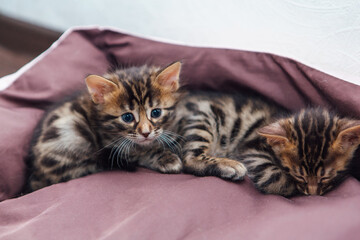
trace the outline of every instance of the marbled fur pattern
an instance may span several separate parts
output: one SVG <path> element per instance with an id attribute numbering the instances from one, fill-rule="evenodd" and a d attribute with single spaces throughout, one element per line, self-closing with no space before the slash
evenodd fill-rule
<path id="1" fill-rule="evenodd" d="M 142 166 L 164 173 L 178 173 L 182 171 L 199 176 L 215 176 L 234 181 L 241 180 L 247 174 L 259 190 L 264 193 L 291 196 L 299 193 L 306 194 L 323 194 L 332 189 L 346 177 L 359 142 L 359 121 L 339 117 L 324 109 L 306 109 L 292 115 L 276 104 L 253 94 L 237 93 L 190 92 L 185 94 L 178 90 L 178 80 L 180 68 L 180 63 L 161 70 L 154 67 L 141 67 L 115 71 L 104 76 L 107 80 L 103 83 L 93 85 L 91 78 L 88 84 L 90 94 L 86 92 L 64 102 L 45 116 L 37 130 L 28 160 L 29 178 L 28 192 L 56 183 L 65 181 L 108 169 L 119 168 L 132 170 L 137 166 Z M 133 113 L 135 120 L 130 124 L 126 124 L 119 118 L 125 113 Z M 150 111 L 156 108 L 162 109 L 161 118 L 153 119 Z"/>
<path id="2" fill-rule="evenodd" d="M 193 93 L 178 103 L 176 111 L 178 127 L 175 131 L 186 138 L 182 156 L 184 167 L 184 171 L 200 176 L 212 175 L 231 180 L 239 180 L 243 178 L 246 172 L 257 188 L 264 193 L 291 196 L 298 194 L 321 195 L 336 187 L 348 174 L 358 146 L 360 141 L 360 121 L 340 117 L 324 109 L 304 109 L 292 115 L 277 105 L 259 97 L 243 93 L 229 94 L 218 94 L 207 92 L 205 93 Z"/>
<path id="3" fill-rule="evenodd" d="M 156 67 L 135 67 L 114 72 L 105 75 L 106 80 L 98 76 L 91 76 L 86 79 L 89 90 L 61 103 L 46 114 L 35 132 L 27 162 L 28 170 L 28 180 L 25 191 L 29 192 L 52 184 L 66 181 L 101 171 L 115 168 L 132 169 L 137 165 L 143 166 L 163 173 L 179 173 L 183 166 L 178 155 L 171 151 L 169 146 L 173 147 L 169 140 L 176 136 L 174 133 L 164 131 L 173 112 L 176 103 L 181 94 L 178 90 L 178 80 L 181 63 L 175 63 L 163 69 Z M 124 122 L 121 117 L 125 113 L 132 113 L 134 118 L 131 123 Z M 161 116 L 156 118 L 151 117 L 151 110 L 157 108 L 162 109 Z"/>

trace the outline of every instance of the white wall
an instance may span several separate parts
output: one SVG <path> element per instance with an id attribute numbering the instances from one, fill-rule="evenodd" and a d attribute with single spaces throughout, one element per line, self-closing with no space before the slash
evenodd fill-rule
<path id="1" fill-rule="evenodd" d="M 63 30 L 75 25 L 87 25 L 91 24 L 113 26 L 141 36 L 153 36 L 193 45 L 222 47 L 269 52 L 292 58 L 330 74 L 349 81 L 360 83 L 360 0 L 224 0 L 220 1 L 206 0 L 85 0 L 51 0 L 0 0 L 0 12 L 51 28 Z"/>

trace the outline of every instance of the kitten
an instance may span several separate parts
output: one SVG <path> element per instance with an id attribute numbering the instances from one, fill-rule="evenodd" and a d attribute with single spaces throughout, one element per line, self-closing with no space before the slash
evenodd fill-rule
<path id="1" fill-rule="evenodd" d="M 291 196 L 299 193 L 304 194 L 323 194 L 332 189 L 345 178 L 351 165 L 354 153 L 360 141 L 360 121 L 339 117 L 326 110 L 316 109 L 303 110 L 288 118 L 283 118 L 273 123 L 279 116 L 288 115 L 287 111 L 270 101 L 251 94 L 240 93 L 232 94 L 200 93 L 193 92 L 179 102 L 176 109 L 178 127 L 174 130 L 186 138 L 183 155 L 184 172 L 202 176 L 212 175 L 231 180 L 241 180 L 247 171 L 250 178 L 261 192 L 286 196 Z"/>
<path id="2" fill-rule="evenodd" d="M 169 140 L 175 138 L 175 134 L 165 130 L 173 113 L 176 104 L 182 94 L 179 88 L 179 77 L 181 66 L 181 62 L 176 62 L 165 68 L 143 66 L 114 71 L 104 76 L 89 75 L 86 79 L 87 91 L 63 102 L 52 108 L 43 118 L 35 132 L 27 162 L 28 170 L 28 180 L 25 192 L 30 192 L 52 184 L 66 181 L 116 167 L 132 170 L 137 165 L 146 167 L 164 173 L 179 173 L 183 166 L 178 155 L 171 151 L 175 148 Z"/>
<path id="3" fill-rule="evenodd" d="M 272 149 L 275 155 L 272 162 L 275 163 L 282 172 L 286 172 L 290 178 L 295 183 L 296 188 L 292 194 L 298 192 L 307 195 L 322 195 L 335 187 L 345 179 L 349 173 L 353 173 L 353 165 L 359 156 L 356 152 L 360 142 L 360 121 L 346 118 L 342 118 L 324 109 L 316 108 L 318 109 L 305 109 L 287 118 L 281 119 L 273 123 L 258 130 L 259 135 L 265 137 L 267 143 Z M 273 167 L 266 167 L 270 163 L 252 161 L 249 159 L 247 163 L 251 177 L 260 190 L 267 192 L 274 188 L 284 187 L 281 181 L 276 181 L 281 175 L 274 171 Z M 273 179 L 267 184 L 265 184 L 265 179 Z M 261 171 L 255 169 L 261 167 Z"/>

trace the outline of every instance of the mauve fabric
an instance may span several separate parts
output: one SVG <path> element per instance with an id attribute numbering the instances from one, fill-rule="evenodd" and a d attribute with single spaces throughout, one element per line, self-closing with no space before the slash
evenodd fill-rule
<path id="1" fill-rule="evenodd" d="M 5 201 L 0 202 L 0 239 L 285 239 L 360 239 L 360 183 L 353 178 L 347 179 L 341 186 L 325 196 L 299 197 L 288 199 L 278 196 L 260 194 L 247 179 L 240 183 L 229 182 L 213 177 L 201 178 L 183 174 L 175 175 L 162 174 L 142 169 L 133 173 L 119 171 L 105 172 L 48 187 L 27 195 L 12 199 L 20 190 L 24 181 L 24 158 L 33 129 L 43 113 L 43 109 L 64 96 L 84 87 L 84 77 L 89 74 L 103 74 L 115 61 L 121 66 L 141 65 L 145 63 L 164 65 L 177 60 L 183 60 L 182 78 L 189 88 L 229 90 L 246 89 L 254 90 L 293 110 L 313 104 L 337 108 L 342 113 L 360 117 L 360 87 L 325 74 L 295 61 L 270 54 L 223 49 L 199 48 L 168 44 L 144 39 L 108 30 L 89 29 L 73 31 L 39 61 L 24 73 L 7 89 L 0 93 L 0 121 L 2 126 L 0 137 L 0 199 Z"/>

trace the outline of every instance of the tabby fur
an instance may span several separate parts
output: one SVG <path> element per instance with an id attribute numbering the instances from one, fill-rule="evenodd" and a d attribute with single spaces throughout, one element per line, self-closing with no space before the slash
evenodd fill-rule
<path id="1" fill-rule="evenodd" d="M 214 176 L 233 181 L 242 180 L 247 173 L 257 188 L 264 193 L 291 196 L 297 194 L 323 194 L 335 187 L 346 177 L 351 167 L 360 139 L 360 121 L 340 117 L 324 109 L 306 109 L 292 115 L 277 104 L 258 95 L 244 92 L 230 93 L 201 92 L 197 91 L 185 92 L 179 88 L 179 79 L 181 63 L 177 62 L 163 69 L 147 66 L 118 70 L 107 74 L 103 77 L 92 75 L 86 79 L 88 91 L 60 103 L 46 114 L 36 130 L 28 159 L 29 180 L 28 191 L 32 191 L 52 184 L 65 181 L 101 171 L 116 168 L 132 170 L 138 165 L 164 173 L 178 173 L 182 171 L 199 176 Z"/>
<path id="2" fill-rule="evenodd" d="M 304 109 L 292 115 L 284 109 L 272 102 L 255 95 L 244 93 L 227 94 L 209 93 L 197 93 L 193 92 L 178 103 L 176 112 L 177 116 L 178 127 L 175 131 L 186 138 L 183 154 L 184 171 L 200 176 L 212 175 L 231 180 L 241 180 L 245 173 L 245 164 L 248 175 L 256 187 L 263 193 L 291 196 L 298 194 L 315 195 L 322 195 L 335 187 L 349 174 L 355 158 L 359 156 L 356 151 L 360 142 L 360 121 L 341 117 L 325 109 L 317 108 Z"/>
<path id="3" fill-rule="evenodd" d="M 181 63 L 177 62 L 165 68 L 143 66 L 114 71 L 103 76 L 90 75 L 86 79 L 88 90 L 58 104 L 46 113 L 35 131 L 29 154 L 26 161 L 28 176 L 25 192 L 30 192 L 55 183 L 63 182 L 97 172 L 117 168 L 132 170 L 138 165 L 146 167 L 164 173 L 177 173 L 181 171 L 182 165 L 179 156 L 170 150 L 170 140 L 176 136 L 172 133 L 164 131 L 174 111 L 175 106 L 181 95 L 179 88 L 179 78 Z M 153 109 L 161 109 L 160 116 L 152 117 Z M 126 123 L 125 120 L 132 120 Z"/>

